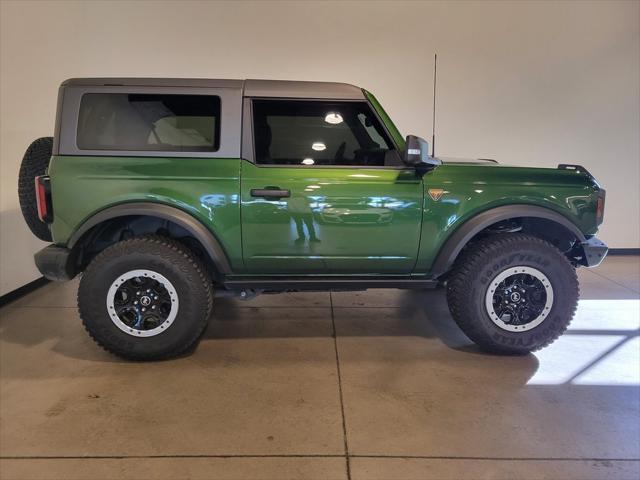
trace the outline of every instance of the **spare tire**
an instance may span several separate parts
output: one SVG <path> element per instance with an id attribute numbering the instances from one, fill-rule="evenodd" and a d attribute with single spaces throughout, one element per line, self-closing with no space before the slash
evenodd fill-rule
<path id="1" fill-rule="evenodd" d="M 40 220 L 38 216 L 35 184 L 34 180 L 36 176 L 44 175 L 49 164 L 52 155 L 53 141 L 53 137 L 42 137 L 32 142 L 24 154 L 19 172 L 18 187 L 19 202 L 24 219 L 30 229 L 35 236 L 44 241 L 52 241 L 52 237 L 48 225 Z"/>

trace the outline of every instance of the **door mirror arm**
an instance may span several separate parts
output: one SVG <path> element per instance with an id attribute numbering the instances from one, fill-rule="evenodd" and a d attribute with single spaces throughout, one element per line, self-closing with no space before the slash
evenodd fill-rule
<path id="1" fill-rule="evenodd" d="M 443 163 L 437 158 L 429 156 L 429 145 L 427 141 L 417 136 L 411 135 L 406 136 L 405 149 L 402 158 L 405 165 L 414 167 L 420 171 L 427 171 Z"/>

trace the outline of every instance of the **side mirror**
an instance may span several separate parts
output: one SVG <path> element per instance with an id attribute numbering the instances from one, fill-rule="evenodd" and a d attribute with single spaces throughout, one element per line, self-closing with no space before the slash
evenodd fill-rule
<path id="1" fill-rule="evenodd" d="M 412 135 L 408 135 L 406 138 L 405 149 L 403 155 L 403 161 L 406 165 L 415 167 L 424 166 L 436 166 L 441 164 L 440 160 L 429 156 L 429 145 L 427 141 L 419 137 Z"/>

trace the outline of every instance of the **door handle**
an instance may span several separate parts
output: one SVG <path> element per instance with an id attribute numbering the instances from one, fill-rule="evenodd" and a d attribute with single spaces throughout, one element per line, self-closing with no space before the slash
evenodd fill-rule
<path id="1" fill-rule="evenodd" d="M 282 189 L 278 187 L 266 187 L 262 189 L 251 189 L 250 193 L 252 197 L 258 197 L 270 199 L 270 198 L 277 199 L 282 198 L 286 198 L 290 197 L 290 190 Z"/>

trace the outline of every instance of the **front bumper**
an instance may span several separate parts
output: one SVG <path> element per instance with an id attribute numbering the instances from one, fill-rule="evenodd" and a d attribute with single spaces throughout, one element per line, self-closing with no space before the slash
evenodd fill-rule
<path id="1" fill-rule="evenodd" d="M 70 280 L 75 277 L 77 273 L 75 257 L 69 249 L 51 244 L 38 252 L 34 256 L 35 263 L 38 269 L 45 278 L 55 281 L 65 281 Z"/>
<path id="2" fill-rule="evenodd" d="M 580 256 L 579 263 L 587 267 L 594 267 L 599 265 L 603 261 L 606 256 L 608 251 L 608 247 L 606 244 L 595 237 L 593 237 L 588 240 L 580 243 L 578 248 Z"/>

